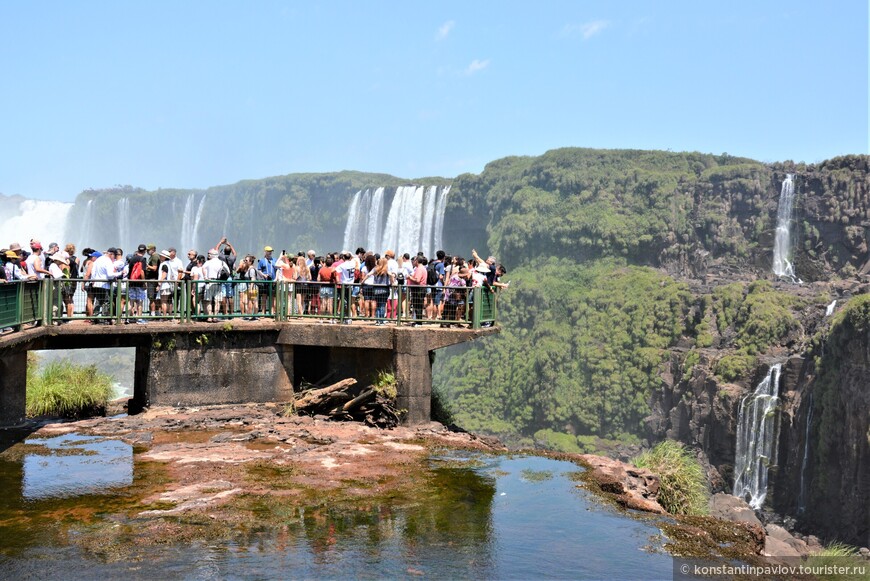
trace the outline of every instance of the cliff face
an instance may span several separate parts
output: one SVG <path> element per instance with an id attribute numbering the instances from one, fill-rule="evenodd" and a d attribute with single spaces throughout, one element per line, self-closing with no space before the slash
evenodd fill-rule
<path id="1" fill-rule="evenodd" d="M 797 516 L 799 525 L 827 536 L 866 546 L 870 543 L 870 393 L 870 294 L 853 298 L 835 317 L 828 332 L 821 335 L 814 346 L 784 407 L 782 436 L 780 440 L 780 475 L 774 488 L 773 506 L 780 512 Z"/>

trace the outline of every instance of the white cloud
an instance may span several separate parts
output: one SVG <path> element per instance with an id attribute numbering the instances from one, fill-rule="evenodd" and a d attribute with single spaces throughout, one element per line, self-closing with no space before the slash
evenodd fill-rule
<path id="1" fill-rule="evenodd" d="M 596 20 L 581 24 L 568 24 L 561 30 L 561 36 L 566 37 L 573 37 L 578 35 L 582 36 L 583 40 L 587 40 L 601 32 L 610 25 L 610 22 L 605 20 Z"/>
<path id="2" fill-rule="evenodd" d="M 445 39 L 451 32 L 455 25 L 455 21 L 449 20 L 440 26 L 437 32 L 435 37 L 436 41 L 440 41 Z"/>
<path id="3" fill-rule="evenodd" d="M 490 63 L 490 59 L 482 60 L 474 59 L 468 66 L 463 73 L 467 76 L 473 75 L 482 70 L 488 67 Z"/>

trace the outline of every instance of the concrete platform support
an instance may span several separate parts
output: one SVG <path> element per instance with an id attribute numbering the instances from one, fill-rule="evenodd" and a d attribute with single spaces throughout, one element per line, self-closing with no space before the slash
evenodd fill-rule
<path id="1" fill-rule="evenodd" d="M 16 352 L 12 351 L 0 356 L 0 426 L 12 426 L 20 424 L 24 421 L 26 413 L 26 383 L 27 351 Z"/>
<path id="2" fill-rule="evenodd" d="M 407 410 L 403 423 L 411 426 L 429 422 L 431 418 L 432 375 L 429 348 L 430 342 L 421 334 L 416 335 L 405 333 L 397 338 L 396 347 L 393 353 L 393 364 L 397 381 L 397 408 Z"/>
<path id="3" fill-rule="evenodd" d="M 147 381 L 144 390 L 148 405 L 188 406 L 253 402 L 278 402 L 291 400 L 293 389 L 293 349 L 275 343 L 275 337 L 256 334 L 241 336 L 225 336 L 219 333 L 197 335 L 187 334 L 163 335 L 148 348 L 147 365 L 137 362 L 136 373 Z M 140 400 L 138 390 L 134 387 L 134 400 Z"/>

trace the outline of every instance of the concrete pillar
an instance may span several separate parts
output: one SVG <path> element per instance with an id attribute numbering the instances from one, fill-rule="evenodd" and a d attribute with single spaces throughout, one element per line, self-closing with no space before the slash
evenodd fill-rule
<path id="1" fill-rule="evenodd" d="M 405 333 L 398 338 L 393 358 L 398 390 L 397 407 L 401 409 L 408 410 L 403 423 L 410 426 L 428 423 L 431 419 L 431 404 L 432 384 L 431 361 L 427 342 L 421 334 L 416 335 Z"/>
<path id="2" fill-rule="evenodd" d="M 23 423 L 26 413 L 26 385 L 27 351 L 6 353 L 0 356 L 0 426 L 14 426 Z"/>
<path id="3" fill-rule="evenodd" d="M 188 406 L 253 402 L 274 402 L 289 401 L 293 392 L 293 348 L 275 344 L 275 337 L 255 334 L 234 337 L 219 333 L 185 334 L 161 335 L 151 346 L 146 371 L 144 361 L 140 368 L 147 375 L 145 397 L 149 405 Z M 137 372 L 141 365 L 137 361 Z"/>

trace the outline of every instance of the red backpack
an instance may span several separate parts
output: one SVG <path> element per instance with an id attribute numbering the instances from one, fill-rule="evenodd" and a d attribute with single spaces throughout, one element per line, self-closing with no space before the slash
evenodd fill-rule
<path id="1" fill-rule="evenodd" d="M 130 280 L 139 280 L 144 279 L 144 273 L 142 265 L 142 261 L 137 260 L 133 266 L 132 270 L 129 276 Z"/>

